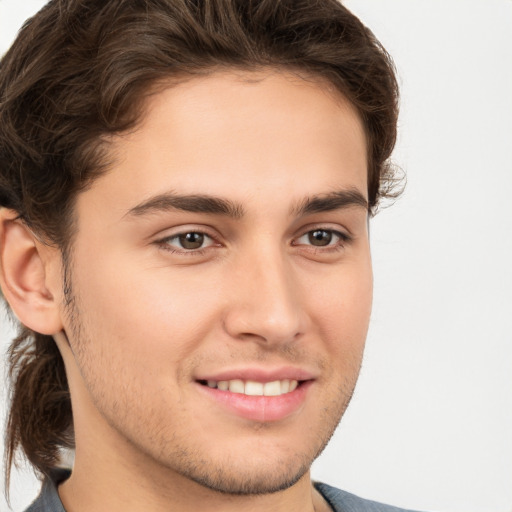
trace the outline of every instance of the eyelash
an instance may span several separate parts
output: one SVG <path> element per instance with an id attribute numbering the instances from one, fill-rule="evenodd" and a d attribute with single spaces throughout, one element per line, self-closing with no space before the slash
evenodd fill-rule
<path id="1" fill-rule="evenodd" d="M 157 241 L 156 242 L 162 249 L 171 253 L 187 256 L 200 256 L 204 255 L 206 251 L 212 247 L 219 246 L 214 237 L 203 231 L 197 230 L 190 230 L 174 234 Z M 352 237 L 347 234 L 337 230 L 321 227 L 316 227 L 305 232 L 293 240 L 295 241 L 315 232 L 326 232 L 338 238 L 338 241 L 331 245 L 320 246 L 292 243 L 294 247 L 303 245 L 307 247 L 316 254 L 319 253 L 326 253 L 337 252 L 343 250 L 347 244 L 352 241 Z M 191 234 L 199 234 L 212 241 L 208 246 L 195 249 L 189 249 L 183 248 L 179 249 L 173 248 L 170 244 L 171 241 L 177 240 L 182 236 Z"/>
<path id="2" fill-rule="evenodd" d="M 190 230 L 175 234 L 171 236 L 166 237 L 156 242 L 162 249 L 169 252 L 173 254 L 177 254 L 185 256 L 201 256 L 211 247 L 219 244 L 215 242 L 215 239 L 207 233 L 203 231 L 195 230 Z M 180 248 L 182 249 L 173 248 L 170 244 L 171 241 L 180 239 L 179 237 L 191 234 L 196 234 L 203 235 L 207 239 L 211 240 L 213 242 L 206 247 L 202 247 L 197 249 L 192 249 Z"/>
<path id="3" fill-rule="evenodd" d="M 309 250 L 314 252 L 315 254 L 320 253 L 326 253 L 337 252 L 343 250 L 347 244 L 351 242 L 352 238 L 347 234 L 337 230 L 327 228 L 319 227 L 315 228 L 307 231 L 296 239 L 300 239 L 309 235 L 316 232 L 323 232 L 328 233 L 332 236 L 338 237 L 338 241 L 330 245 L 331 240 L 329 241 L 329 245 L 321 246 L 316 246 L 308 244 L 303 244 L 309 248 Z M 293 243 L 292 245 L 297 246 L 302 244 L 297 244 Z"/>

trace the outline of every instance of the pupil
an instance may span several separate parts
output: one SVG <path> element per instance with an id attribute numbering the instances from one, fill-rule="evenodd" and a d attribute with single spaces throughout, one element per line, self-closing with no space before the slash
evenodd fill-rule
<path id="1" fill-rule="evenodd" d="M 196 233 L 192 232 L 193 233 L 188 233 L 179 236 L 179 240 L 182 247 L 186 249 L 196 249 L 200 248 L 203 244 L 204 240 L 204 235 L 200 233 Z"/>
<path id="2" fill-rule="evenodd" d="M 317 230 L 309 233 L 308 237 L 311 244 L 317 246 L 326 246 L 331 242 L 332 238 L 332 233 L 324 230 Z"/>

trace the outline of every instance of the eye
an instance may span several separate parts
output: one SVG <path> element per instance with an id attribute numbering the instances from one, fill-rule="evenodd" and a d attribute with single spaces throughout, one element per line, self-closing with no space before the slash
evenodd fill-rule
<path id="1" fill-rule="evenodd" d="M 308 245 L 316 247 L 332 247 L 341 246 L 344 242 L 348 240 L 348 236 L 338 231 L 326 229 L 317 229 L 309 231 L 297 239 L 296 245 Z"/>
<path id="2" fill-rule="evenodd" d="M 213 239 L 205 233 L 193 231 L 180 233 L 162 240 L 159 243 L 169 250 L 174 250 L 186 252 L 187 251 L 193 251 L 203 249 L 214 244 Z"/>

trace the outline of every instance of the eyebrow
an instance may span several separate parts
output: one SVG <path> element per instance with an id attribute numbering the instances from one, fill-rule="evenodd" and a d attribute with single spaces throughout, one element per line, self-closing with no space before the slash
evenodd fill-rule
<path id="1" fill-rule="evenodd" d="M 226 216 L 235 219 L 241 219 L 245 213 L 242 203 L 232 201 L 214 196 L 198 194 L 188 195 L 182 195 L 169 192 L 152 197 L 130 209 L 124 217 L 141 217 L 157 213 L 178 210 L 196 213 L 202 213 Z M 291 208 L 291 215 L 298 217 L 310 214 L 331 211 L 353 207 L 360 207 L 368 210 L 368 202 L 361 192 L 354 188 L 345 190 L 335 191 L 330 193 L 308 197 L 301 201 Z"/>
<path id="2" fill-rule="evenodd" d="M 367 200 L 361 192 L 354 188 L 336 191 L 325 194 L 309 197 L 300 202 L 293 208 L 291 213 L 296 216 L 303 216 L 308 214 L 325 212 L 354 207 L 360 207 L 369 212 L 369 205 Z"/>
<path id="3" fill-rule="evenodd" d="M 198 213 L 203 213 L 220 215 L 230 217 L 236 219 L 240 219 L 244 214 L 244 209 L 242 204 L 214 196 L 197 194 L 189 195 L 181 195 L 170 192 L 155 196 L 130 209 L 125 216 L 139 217 L 156 213 L 177 210 Z"/>

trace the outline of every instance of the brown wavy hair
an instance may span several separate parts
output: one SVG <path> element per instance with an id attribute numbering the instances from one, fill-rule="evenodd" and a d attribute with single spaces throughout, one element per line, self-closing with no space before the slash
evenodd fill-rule
<path id="1" fill-rule="evenodd" d="M 23 222 L 48 243 L 59 247 L 65 257 L 73 242 L 73 206 L 77 195 L 91 184 L 106 168 L 106 137 L 133 128 L 141 116 L 145 97 L 159 82 L 206 73 L 225 67 L 249 70 L 268 66 L 296 71 L 328 80 L 358 109 L 366 131 L 368 150 L 368 189 L 370 213 L 374 213 L 381 198 L 394 196 L 395 176 L 389 159 L 396 140 L 398 91 L 394 67 L 390 57 L 371 32 L 337 0 L 52 0 L 23 26 L 15 42 L 0 62 L 0 206 L 15 210 Z M 47 474 L 58 464 L 60 448 L 73 446 L 73 423 L 69 392 L 63 361 L 52 338 L 21 326 L 9 349 L 10 405 L 7 425 L 5 458 L 7 481 L 18 451 L 22 451 L 40 476 Z"/>

